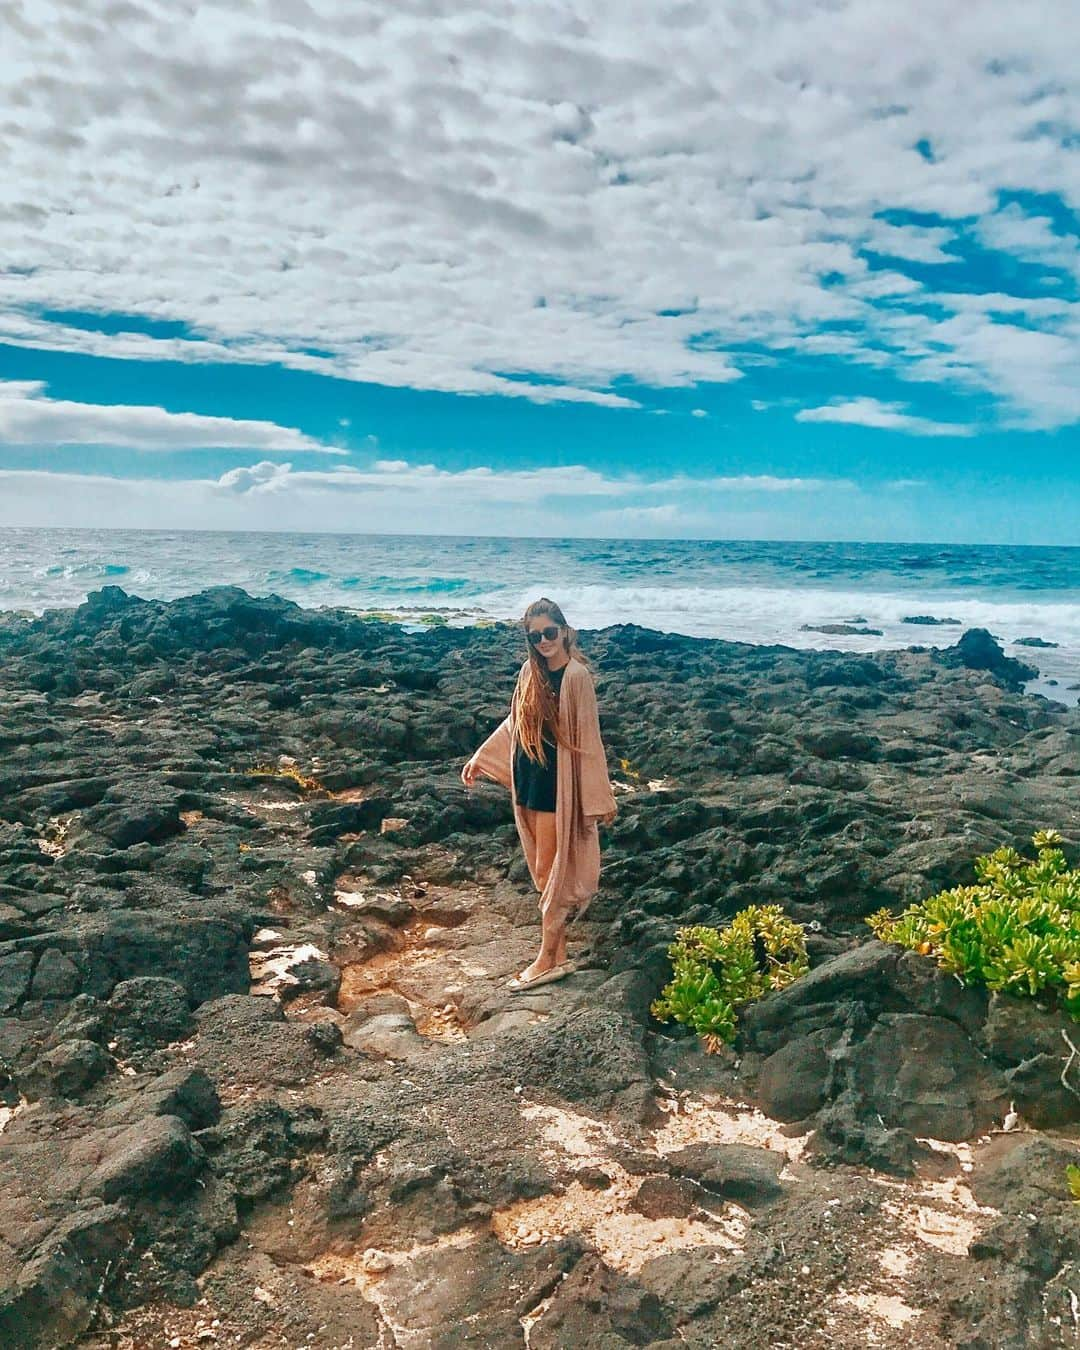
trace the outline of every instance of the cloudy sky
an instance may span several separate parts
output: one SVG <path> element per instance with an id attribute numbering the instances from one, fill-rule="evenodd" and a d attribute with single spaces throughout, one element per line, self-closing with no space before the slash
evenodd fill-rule
<path id="1" fill-rule="evenodd" d="M 705 0 L 387 0 L 56 0 L 8 0 L 0 89 L 0 523 L 550 535 L 818 538 L 1080 543 L 1080 15 L 1073 0 L 907 0 Z"/>

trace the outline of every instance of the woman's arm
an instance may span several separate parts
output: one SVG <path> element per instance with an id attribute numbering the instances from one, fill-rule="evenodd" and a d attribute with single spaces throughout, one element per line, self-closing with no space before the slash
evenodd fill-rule
<path id="1" fill-rule="evenodd" d="M 474 753 L 472 760 L 480 772 L 490 775 L 488 767 L 494 758 L 501 758 L 508 752 L 512 725 L 512 713 L 508 715 Z"/>
<path id="2" fill-rule="evenodd" d="M 510 711 L 507 716 L 475 752 L 462 771 L 462 779 L 469 787 L 476 773 L 480 773 L 508 788 L 512 786 L 511 771 L 511 759 L 513 739 L 513 723 L 516 707 L 518 685 L 515 685 Z"/>

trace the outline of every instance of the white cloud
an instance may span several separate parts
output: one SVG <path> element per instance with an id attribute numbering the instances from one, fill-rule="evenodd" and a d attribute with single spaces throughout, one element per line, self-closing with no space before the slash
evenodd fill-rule
<path id="1" fill-rule="evenodd" d="M 824 406 L 800 410 L 795 415 L 795 420 L 803 422 L 822 422 L 864 426 L 904 432 L 915 435 L 932 437 L 951 436 L 967 437 L 974 434 L 974 428 L 968 425 L 940 422 L 903 412 L 904 405 L 897 403 L 886 403 L 870 397 L 861 397 L 844 401 L 836 401 Z"/>
<path id="2" fill-rule="evenodd" d="M 998 207 L 998 190 L 1030 190 L 1080 205 L 1080 168 L 1064 130 L 1080 121 L 1071 0 L 1034 0 L 1027 6 L 922 0 L 902 11 L 886 0 L 748 6 L 621 6 L 606 0 L 487 0 L 470 8 L 436 0 L 389 8 L 372 0 L 261 0 L 193 6 L 130 0 L 116 14 L 66 0 L 15 0 L 0 78 L 0 312 L 0 340 L 144 359 L 268 363 L 397 386 L 634 407 L 618 377 L 669 388 L 739 378 L 732 349 L 813 350 L 1003 397 L 1012 414 L 1046 426 L 1073 420 L 1079 325 L 1048 329 L 1069 354 L 1029 382 L 1031 348 L 956 331 L 909 305 L 925 296 L 902 263 L 944 264 L 971 219 L 980 242 L 1050 266 L 1076 265 L 1042 214 Z M 190 325 L 189 337 L 105 334 L 39 318 L 41 310 L 136 314 Z M 939 227 L 882 220 L 889 209 L 949 216 Z M 872 272 L 861 251 L 884 253 L 895 265 Z M 819 332 L 826 320 L 851 326 L 845 333 Z M 687 340 L 707 332 L 714 349 Z"/>
<path id="3" fill-rule="evenodd" d="M 0 525 L 117 528 L 405 534 L 429 533 L 434 519 L 450 534 L 488 536 L 785 539 L 861 539 L 986 541 L 995 537 L 1023 542 L 1070 542 L 1068 502 L 1055 490 L 1037 488 L 990 506 L 976 494 L 928 489 L 920 492 L 884 491 L 843 480 L 822 480 L 816 491 L 761 491 L 747 478 L 745 490 L 723 489 L 723 479 L 609 477 L 583 467 L 535 471 L 529 479 L 501 471 L 440 473 L 427 466 L 408 466 L 393 473 L 336 468 L 310 472 L 264 461 L 252 464 L 245 473 L 191 480 L 131 479 L 39 471 L 0 471 Z"/>
<path id="4" fill-rule="evenodd" d="M 975 233 L 984 246 L 1030 262 L 1042 263 L 1080 276 L 1080 263 L 1074 238 L 1065 238 L 1054 231 L 1052 222 L 1048 217 L 1028 214 L 1015 201 L 1002 209 L 978 221 Z"/>
<path id="5" fill-rule="evenodd" d="M 0 471 L 0 526 L 44 524 L 111 527 L 311 529 L 332 530 L 412 533 L 441 519 L 458 530 L 494 534 L 514 532 L 588 534 L 590 529 L 625 522 L 677 525 L 686 510 L 721 510 L 765 492 L 775 498 L 810 492 L 826 497 L 858 490 L 850 481 L 752 476 L 715 477 L 608 475 L 579 464 L 523 470 L 499 470 L 484 466 L 452 471 L 405 461 L 381 461 L 364 470 L 345 465 L 323 470 L 295 470 L 290 464 L 264 461 L 226 472 L 216 479 L 141 480 L 37 471 Z"/>
<path id="6" fill-rule="evenodd" d="M 44 381 L 10 381 L 0 380 L 0 398 L 8 400 L 22 400 L 40 397 L 46 387 Z"/>
<path id="7" fill-rule="evenodd" d="M 701 486 L 722 492 L 815 492 L 828 489 L 845 490 L 853 488 L 854 484 L 845 479 L 804 478 L 796 477 L 788 478 L 766 475 L 742 475 L 730 477 L 720 477 L 704 480 Z"/>
<path id="8" fill-rule="evenodd" d="M 861 241 L 867 251 L 927 264 L 956 264 L 957 254 L 946 252 L 943 246 L 955 240 L 956 234 L 952 228 L 934 227 L 921 227 L 912 225 L 896 226 L 881 220 L 874 220 L 867 229 Z"/>
<path id="9" fill-rule="evenodd" d="M 292 466 L 288 464 L 279 464 L 269 461 L 263 461 L 249 467 L 239 468 L 225 472 L 217 481 L 216 487 L 220 492 L 242 495 L 252 493 L 262 493 L 279 491 L 287 488 Z"/>
<path id="10" fill-rule="evenodd" d="M 47 398 L 42 382 L 0 382 L 0 445 L 41 447 L 96 444 L 147 451 L 163 451 L 202 448 L 237 448 L 271 450 L 300 450 L 330 454 L 343 453 L 322 445 L 295 429 L 264 422 L 172 412 L 153 406 L 97 405 Z"/>
<path id="11" fill-rule="evenodd" d="M 1075 319 L 1064 330 L 1042 332 L 1006 322 L 963 316 L 951 321 L 957 353 L 983 368 L 1016 413 L 1007 422 L 1020 427 L 1048 429 L 1080 420 L 1080 382 L 1077 378 L 1080 323 Z"/>

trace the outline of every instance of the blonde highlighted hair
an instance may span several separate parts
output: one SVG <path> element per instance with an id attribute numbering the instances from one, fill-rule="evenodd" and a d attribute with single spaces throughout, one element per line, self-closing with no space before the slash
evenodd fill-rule
<path id="1" fill-rule="evenodd" d="M 581 748 L 568 742 L 559 731 L 558 706 L 545 659 L 534 646 L 528 643 L 528 664 L 520 674 L 513 698 L 512 717 L 516 740 L 530 759 L 541 764 L 547 764 L 544 736 L 558 745 L 575 751 Z M 538 617 L 547 617 L 562 630 L 562 645 L 568 656 L 592 668 L 577 644 L 578 632 L 567 624 L 561 608 L 552 600 L 542 597 L 528 606 L 522 618 L 522 628 L 527 634 L 529 621 Z"/>

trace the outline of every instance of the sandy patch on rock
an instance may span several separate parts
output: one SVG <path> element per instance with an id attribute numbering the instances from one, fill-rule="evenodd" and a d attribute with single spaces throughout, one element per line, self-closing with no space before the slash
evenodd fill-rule
<path id="1" fill-rule="evenodd" d="M 292 969 L 310 960 L 328 961 L 327 954 L 310 942 L 291 945 L 284 945 L 263 950 L 252 949 L 249 956 L 249 966 L 252 980 L 251 995 L 279 996 L 284 989 L 301 983 Z"/>
<path id="2" fill-rule="evenodd" d="M 495 925 L 479 894 L 472 888 L 411 883 L 411 903 L 419 902 L 416 914 L 388 935 L 389 947 L 358 961 L 344 961 L 337 1006 L 348 1014 L 379 994 L 396 994 L 405 1000 L 418 1032 L 429 1040 L 461 1042 L 472 1024 L 468 1010 L 462 1011 L 462 997 L 476 992 L 476 986 L 495 990 L 502 980 L 507 961 L 513 967 L 513 952 L 520 946 L 522 967 L 528 962 L 531 939 L 523 939 L 509 923 Z M 353 876 L 338 878 L 336 904 L 347 913 L 365 893 L 362 880 Z"/>
<path id="3" fill-rule="evenodd" d="M 886 1275 L 901 1278 L 907 1275 L 914 1263 L 914 1256 L 908 1249 L 902 1246 L 893 1246 L 884 1249 L 879 1253 L 878 1258 L 882 1271 Z"/>
<path id="4" fill-rule="evenodd" d="M 952 1255 L 966 1256 L 972 1243 L 998 1214 L 996 1210 L 979 1206 L 964 1183 L 950 1179 L 951 1182 L 930 1183 L 915 1187 L 910 1195 L 904 1195 L 883 1205 L 882 1213 L 894 1219 L 898 1229 L 909 1234 L 923 1244 Z"/>
<path id="5" fill-rule="evenodd" d="M 805 1149 L 810 1134 L 790 1137 L 783 1133 L 781 1124 L 751 1105 L 720 1096 L 701 1096 L 669 1098 L 667 1104 L 662 1100 L 657 1103 L 668 1115 L 668 1120 L 653 1134 L 653 1146 L 658 1153 L 667 1155 L 695 1143 L 730 1144 L 747 1144 L 783 1153 L 790 1163 L 799 1161 Z"/>
<path id="6" fill-rule="evenodd" d="M 27 1102 L 21 1099 L 18 1104 L 12 1107 L 6 1106 L 0 1106 L 0 1134 L 4 1131 L 13 1119 L 23 1113 L 27 1106 Z"/>
<path id="7" fill-rule="evenodd" d="M 272 818 L 275 813 L 291 814 L 304 808 L 305 802 L 291 795 L 271 796 L 269 790 L 266 795 L 222 794 L 222 799 L 226 804 L 242 809 L 249 815 L 258 819 L 268 814 Z"/>
<path id="8" fill-rule="evenodd" d="M 496 1238 L 510 1248 L 525 1249 L 577 1233 L 594 1246 L 607 1265 L 633 1275 L 648 1261 L 660 1255 L 697 1246 L 721 1246 L 735 1252 L 741 1249 L 747 1228 L 742 1212 L 731 1206 L 732 1213 L 720 1219 L 701 1220 L 674 1218 L 648 1219 L 627 1208 L 643 1178 L 630 1176 L 613 1163 L 605 1166 L 612 1178 L 609 1188 L 600 1191 L 573 1181 L 562 1194 L 523 1201 L 493 1214 L 492 1225 Z"/>
<path id="9" fill-rule="evenodd" d="M 397 1303 L 383 1296 L 382 1284 L 390 1271 L 413 1264 L 419 1257 L 450 1248 L 460 1249 L 474 1244 L 479 1236 L 478 1229 L 469 1228 L 445 1235 L 428 1244 L 414 1244 L 405 1250 L 367 1249 L 341 1253 L 328 1252 L 311 1262 L 310 1269 L 319 1280 L 353 1285 L 362 1297 L 376 1308 L 384 1328 L 393 1338 L 390 1344 L 404 1350 L 423 1347 L 430 1342 L 430 1328 L 410 1329 L 396 1322 Z"/>
<path id="10" fill-rule="evenodd" d="M 898 1297 L 873 1293 L 843 1293 L 838 1301 L 851 1306 L 885 1323 L 891 1328 L 901 1329 L 922 1315 L 920 1310 L 912 1308 L 906 1304 Z"/>
<path id="11" fill-rule="evenodd" d="M 42 853 L 54 859 L 60 859 L 68 852 L 69 842 L 68 836 L 72 817 L 50 817 L 36 842 L 39 849 Z"/>
<path id="12" fill-rule="evenodd" d="M 737 1206 L 716 1200 L 724 1215 L 703 1214 L 701 1218 L 647 1218 L 628 1207 L 645 1177 L 630 1174 L 610 1156 L 609 1149 L 620 1143 L 610 1126 L 558 1107 L 525 1102 L 522 1107 L 522 1117 L 540 1125 L 543 1141 L 540 1152 L 556 1169 L 569 1172 L 599 1169 L 610 1179 L 605 1189 L 573 1179 L 563 1192 L 518 1202 L 492 1214 L 492 1231 L 504 1245 L 521 1250 L 577 1233 L 591 1243 L 608 1265 L 632 1275 L 652 1258 L 689 1247 L 718 1245 L 734 1252 L 741 1249 L 748 1226 L 748 1215 Z"/>
<path id="13" fill-rule="evenodd" d="M 999 1214 L 997 1210 L 979 1205 L 972 1194 L 966 1178 L 972 1167 L 972 1147 L 970 1143 L 952 1143 L 929 1139 L 920 1140 L 938 1152 L 950 1154 L 957 1159 L 962 1173 L 938 1180 L 921 1178 L 901 1182 L 877 1175 L 872 1178 L 875 1184 L 896 1191 L 896 1199 L 883 1205 L 883 1213 L 895 1219 L 899 1230 L 914 1237 L 920 1243 L 952 1255 L 966 1256 L 971 1244 Z"/>
<path id="14" fill-rule="evenodd" d="M 584 1166 L 603 1167 L 610 1161 L 610 1147 L 617 1147 L 620 1141 L 613 1128 L 604 1122 L 551 1105 L 529 1102 L 523 1099 L 521 1113 L 524 1119 L 540 1123 L 541 1136 L 544 1141 L 540 1150 L 546 1160 L 558 1166 L 570 1160 Z"/>
<path id="15" fill-rule="evenodd" d="M 461 963 L 453 959 L 452 953 L 425 945 L 444 928 L 419 915 L 400 930 L 399 945 L 359 962 L 346 963 L 342 968 L 342 979 L 336 1005 L 343 1012 L 350 1013 L 376 995 L 392 993 L 405 998 L 418 1033 L 429 1039 L 451 1042 L 466 1040 L 466 1034 L 457 1004 L 448 996 L 463 988 Z M 447 978 L 444 982 L 415 979 L 418 975 L 440 962 L 447 964 Z M 419 997 L 420 987 L 431 990 L 440 997 L 434 1003 Z"/>

